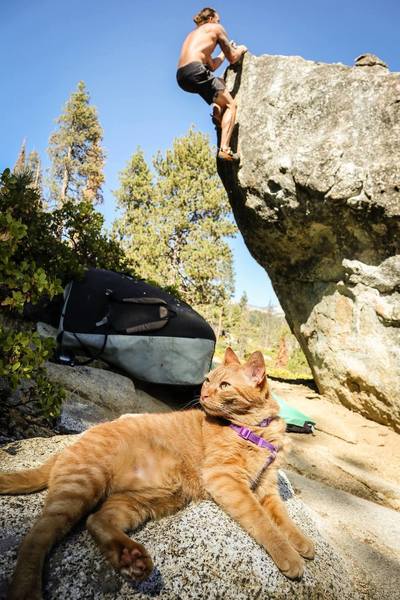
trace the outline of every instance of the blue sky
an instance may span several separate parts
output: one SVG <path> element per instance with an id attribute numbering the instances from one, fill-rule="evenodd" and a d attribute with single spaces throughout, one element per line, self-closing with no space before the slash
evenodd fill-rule
<path id="1" fill-rule="evenodd" d="M 99 114 L 107 157 L 103 212 L 109 225 L 113 221 L 115 209 L 111 190 L 118 188 L 118 173 L 139 144 L 149 161 L 156 150 L 170 147 L 174 138 L 185 134 L 192 124 L 214 139 L 208 107 L 199 97 L 183 93 L 175 84 L 176 62 L 183 38 L 192 27 L 192 16 L 205 4 L 190 1 L 132 0 L 0 0 L 0 54 L 2 61 L 0 104 L 0 169 L 14 164 L 22 139 L 26 137 L 28 150 L 37 149 L 44 164 L 48 164 L 46 149 L 55 120 L 79 80 L 84 80 Z M 247 1 L 231 0 L 210 3 L 218 11 L 230 37 L 246 45 L 253 54 L 299 55 L 311 60 L 352 64 L 355 57 L 366 52 L 375 53 L 387 63 L 392 71 L 400 71 L 399 35 L 400 7 L 398 0 L 313 0 Z M 239 236 L 232 244 L 235 262 L 237 299 L 245 289 L 250 303 L 261 306 L 277 301 L 267 276 L 252 258 Z"/>

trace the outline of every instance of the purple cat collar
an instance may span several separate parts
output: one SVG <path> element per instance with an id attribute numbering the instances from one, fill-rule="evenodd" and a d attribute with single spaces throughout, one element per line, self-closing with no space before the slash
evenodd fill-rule
<path id="1" fill-rule="evenodd" d="M 250 488 L 253 492 L 257 488 L 265 471 L 276 458 L 279 448 L 273 444 L 265 440 L 246 427 L 235 425 L 231 423 L 230 426 L 240 437 L 253 443 L 260 447 L 269 449 L 270 453 L 261 469 L 250 483 Z M 276 417 L 269 417 L 260 422 L 257 426 L 267 427 Z"/>
<path id="2" fill-rule="evenodd" d="M 271 453 L 269 464 L 275 459 L 279 448 L 256 434 L 248 428 L 244 426 L 235 425 L 231 423 L 230 426 L 240 437 L 253 443 L 260 447 L 269 449 Z M 263 423 L 267 420 L 265 420 L 261 423 Z"/>

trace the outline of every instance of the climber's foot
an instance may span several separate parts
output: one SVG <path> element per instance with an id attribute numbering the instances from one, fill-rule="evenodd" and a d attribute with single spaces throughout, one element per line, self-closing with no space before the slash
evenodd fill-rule
<path id="1" fill-rule="evenodd" d="M 225 148 L 223 149 L 221 148 L 218 153 L 218 158 L 225 161 L 232 162 L 237 162 L 241 159 L 240 158 L 238 154 L 233 152 L 230 148 Z"/>

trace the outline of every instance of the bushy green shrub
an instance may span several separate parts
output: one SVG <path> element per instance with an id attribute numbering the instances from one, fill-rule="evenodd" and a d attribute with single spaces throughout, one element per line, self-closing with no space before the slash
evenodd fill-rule
<path id="1" fill-rule="evenodd" d="M 57 294 L 61 293 L 66 282 L 80 275 L 87 267 L 99 267 L 117 270 L 126 270 L 124 255 L 118 243 L 102 232 L 103 218 L 89 202 L 65 202 L 63 206 L 52 211 L 45 210 L 38 191 L 32 184 L 31 174 L 27 171 L 12 173 L 7 168 L 0 176 L 0 311 L 20 318 L 27 303 L 35 304 L 44 299 L 50 300 Z M 55 416 L 60 409 L 60 390 L 46 379 L 43 362 L 51 356 L 54 343 L 48 340 L 42 340 L 36 333 L 29 331 L 18 331 L 5 325 L 3 320 L 0 324 L 0 376 L 5 384 L 4 389 L 15 390 L 23 380 L 35 381 L 30 394 L 36 396 L 42 413 L 47 416 Z"/>
<path id="2" fill-rule="evenodd" d="M 55 417 L 59 415 L 61 404 L 64 394 L 62 389 L 48 380 L 43 364 L 54 351 L 54 343 L 52 339 L 41 339 L 37 333 L 31 332 L 17 331 L 0 326 L 0 377 L 4 379 L 3 393 L 9 393 L 15 391 L 22 381 L 31 381 L 35 384 L 27 388 L 29 395 L 25 402 L 35 402 L 42 416 L 47 417 Z"/>
<path id="3" fill-rule="evenodd" d="M 46 294 L 51 298 L 62 290 L 61 283 L 56 277 L 49 275 L 41 265 L 37 263 L 34 253 L 30 251 L 33 245 L 32 238 L 40 227 L 45 227 L 46 223 L 40 223 L 40 199 L 36 191 L 29 186 L 30 180 L 27 175 L 15 176 L 8 169 L 1 174 L 0 187 L 0 306 L 20 313 L 27 302 L 35 302 L 41 297 Z"/>

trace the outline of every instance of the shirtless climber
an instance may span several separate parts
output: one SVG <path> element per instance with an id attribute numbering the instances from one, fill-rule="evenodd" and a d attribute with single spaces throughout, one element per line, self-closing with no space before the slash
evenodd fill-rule
<path id="1" fill-rule="evenodd" d="M 178 64 L 177 77 L 178 85 L 185 91 L 199 94 L 209 105 L 214 104 L 213 113 L 213 122 L 221 128 L 221 140 L 218 158 L 229 161 L 238 160 L 238 156 L 232 152 L 230 145 L 236 114 L 236 102 L 226 89 L 225 82 L 220 78 L 215 77 L 212 73 L 221 65 L 225 58 L 232 64 L 238 62 L 247 49 L 244 45 L 237 46 L 230 42 L 224 29 L 220 24 L 219 14 L 212 8 L 203 8 L 194 18 L 197 28 L 188 34 L 183 44 Z M 222 50 L 217 57 L 212 58 L 212 53 L 218 44 Z"/>

